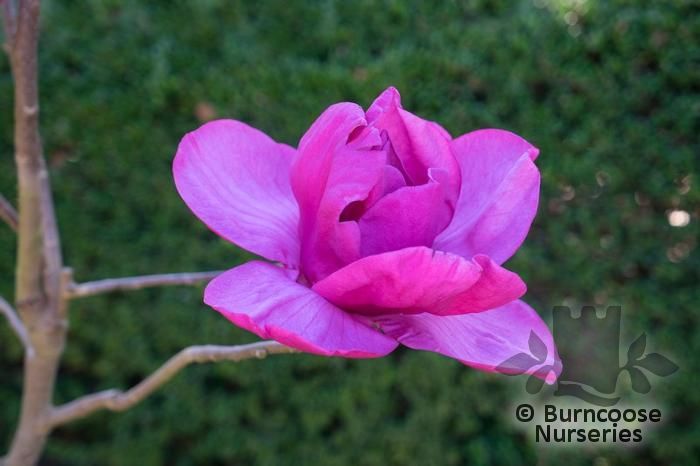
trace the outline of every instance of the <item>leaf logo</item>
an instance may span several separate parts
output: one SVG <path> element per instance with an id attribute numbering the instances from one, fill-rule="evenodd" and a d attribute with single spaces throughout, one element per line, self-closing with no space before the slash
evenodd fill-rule
<path id="1" fill-rule="evenodd" d="M 555 372 L 555 368 L 551 365 L 544 365 L 548 355 L 547 347 L 540 337 L 531 330 L 528 341 L 528 348 L 530 353 L 521 352 L 509 358 L 496 367 L 496 371 L 509 376 L 520 375 L 527 373 L 533 368 L 537 366 L 543 366 L 531 374 L 526 383 L 526 389 L 529 394 L 536 394 L 541 390 L 547 375 L 551 372 Z"/>
<path id="2" fill-rule="evenodd" d="M 629 373 L 633 390 L 638 393 L 645 394 L 651 390 L 651 385 L 648 378 L 643 369 L 657 376 L 664 377 L 668 376 L 676 372 L 679 368 L 676 364 L 664 356 L 658 353 L 649 353 L 644 355 L 646 347 L 646 333 L 642 333 L 629 347 L 627 353 L 627 363 L 620 369 L 625 370 Z"/>

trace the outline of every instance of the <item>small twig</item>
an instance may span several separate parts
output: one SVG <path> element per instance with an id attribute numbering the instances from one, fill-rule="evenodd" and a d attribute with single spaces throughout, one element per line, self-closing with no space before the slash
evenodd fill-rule
<path id="1" fill-rule="evenodd" d="M 262 359 L 269 355 L 294 353 L 299 351 L 274 341 L 263 341 L 251 344 L 235 346 L 216 346 L 212 345 L 192 346 L 184 349 L 172 357 L 152 374 L 132 388 L 125 392 L 115 389 L 107 390 L 82 397 L 61 406 L 53 408 L 45 426 L 48 430 L 86 416 L 98 410 L 123 411 L 137 404 L 171 379 L 180 371 L 191 364 L 224 361 L 238 362 L 244 360 L 253 358 Z"/>
<path id="2" fill-rule="evenodd" d="M 32 357 L 34 354 L 34 350 L 27 331 L 23 323 L 14 309 L 4 298 L 0 297 L 0 311 L 7 319 L 11 327 L 14 331 L 23 345 L 28 356 Z"/>
<path id="3" fill-rule="evenodd" d="M 179 285 L 194 285 L 209 280 L 222 273 L 222 271 L 209 271 L 207 272 L 184 273 L 160 274 L 111 279 L 107 279 L 82 283 L 74 283 L 68 286 L 65 293 L 67 298 L 75 298 L 84 297 L 116 291 L 129 290 L 136 290 L 149 287 Z"/>
<path id="4" fill-rule="evenodd" d="M 4 220 L 14 231 L 17 231 L 18 225 L 18 213 L 8 200 L 0 193 L 0 219 Z"/>
<path id="5" fill-rule="evenodd" d="M 43 279 L 47 297 L 51 308 L 58 310 L 61 302 L 63 293 L 62 282 L 63 263 L 60 239 L 48 171 L 42 157 L 40 161 L 39 180 L 42 186 L 40 190 L 40 205 L 42 236 L 42 245 L 44 261 Z M 37 111 L 36 106 L 32 111 Z"/>
<path id="6" fill-rule="evenodd" d="M 12 42 L 16 31 L 16 9 L 13 0 L 0 0 L 0 4 L 2 5 L 3 26 L 6 39 L 6 49 L 9 53 L 12 46 Z"/>

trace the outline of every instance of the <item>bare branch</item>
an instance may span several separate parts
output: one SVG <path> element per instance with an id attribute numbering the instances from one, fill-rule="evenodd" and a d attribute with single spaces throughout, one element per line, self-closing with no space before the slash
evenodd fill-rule
<path id="1" fill-rule="evenodd" d="M 67 324 L 60 314 L 62 293 L 61 287 L 62 261 L 49 178 L 44 158 L 39 126 L 38 61 L 37 52 L 40 28 L 40 0 L 13 0 L 8 8 L 8 0 L 1 0 L 6 14 L 9 8 L 16 11 L 9 30 L 15 30 L 8 48 L 14 87 L 14 139 L 17 174 L 17 208 L 19 215 L 17 234 L 17 258 L 15 288 L 16 308 L 31 336 L 35 352 L 35 357 L 25 357 L 22 401 L 19 419 L 6 460 L 8 466 L 37 464 L 49 432 L 42 432 L 40 428 L 51 405 L 58 365 L 65 343 Z"/>
<path id="2" fill-rule="evenodd" d="M 170 359 L 152 374 L 132 388 L 125 392 L 114 389 L 108 390 L 85 396 L 53 409 L 45 426 L 48 430 L 86 416 L 98 410 L 123 411 L 137 404 L 171 379 L 180 371 L 191 364 L 225 361 L 237 362 L 253 358 L 262 359 L 269 355 L 294 353 L 299 351 L 274 341 L 264 341 L 251 344 L 235 346 L 217 346 L 213 345 L 193 346 L 184 349 Z"/>
<path id="3" fill-rule="evenodd" d="M 11 327 L 14 331 L 23 345 L 28 356 L 32 357 L 34 354 L 34 350 L 26 328 L 14 309 L 4 298 L 0 297 L 0 313 L 5 315 Z"/>
<path id="4" fill-rule="evenodd" d="M 0 219 L 4 220 L 15 232 L 18 228 L 18 213 L 8 200 L 0 193 Z"/>
<path id="5" fill-rule="evenodd" d="M 68 286 L 66 292 L 67 298 L 77 298 L 84 297 L 116 291 L 129 290 L 136 290 L 150 287 L 180 285 L 194 285 L 209 280 L 222 273 L 222 271 L 208 271 L 206 272 L 161 274 L 130 277 L 111 279 L 106 279 L 78 284 L 74 283 Z"/>
<path id="6" fill-rule="evenodd" d="M 16 17 L 16 31 L 14 35 L 11 53 L 11 66 L 15 90 L 15 155 L 18 177 L 18 209 L 19 213 L 18 232 L 16 296 L 19 314 L 31 312 L 38 315 L 46 313 L 56 308 L 60 292 L 61 257 L 50 186 L 39 131 L 39 110 L 37 68 L 37 46 L 39 34 L 40 0 L 22 0 L 18 5 Z M 34 303 L 31 307 L 25 303 Z"/>
<path id="7" fill-rule="evenodd" d="M 39 178 L 41 185 L 40 198 L 41 226 L 43 235 L 42 248 L 44 261 L 43 276 L 45 292 L 49 302 L 49 307 L 59 313 L 62 304 L 63 294 L 62 284 L 63 266 L 60 237 L 55 212 L 54 204 L 48 171 L 42 158 L 42 163 Z"/>
<path id="8" fill-rule="evenodd" d="M 0 0 L 0 3 L 2 7 L 3 27 L 6 40 L 5 48 L 8 53 L 11 51 L 12 43 L 16 30 L 16 7 L 13 0 Z"/>

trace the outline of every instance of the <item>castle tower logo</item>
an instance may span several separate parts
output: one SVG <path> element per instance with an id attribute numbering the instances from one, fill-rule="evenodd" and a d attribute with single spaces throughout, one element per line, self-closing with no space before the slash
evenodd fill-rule
<path id="1" fill-rule="evenodd" d="M 627 346 L 625 353 L 625 363 L 621 365 L 621 320 L 622 310 L 620 306 L 609 306 L 603 316 L 598 316 L 594 306 L 582 306 L 579 317 L 574 317 L 570 307 L 558 306 L 553 309 L 553 334 L 562 365 L 561 371 L 553 396 L 573 396 L 591 404 L 603 407 L 615 406 L 622 398 L 618 393 L 618 382 L 621 374 L 626 371 L 630 376 L 632 391 L 646 395 L 651 389 L 650 378 L 670 376 L 678 370 L 678 366 L 668 358 L 656 352 L 647 352 L 647 335 L 643 333 Z M 560 369 L 543 365 L 547 358 L 546 347 L 536 334 L 532 333 L 529 340 L 529 353 L 519 353 L 509 358 L 497 367 L 497 371 L 508 375 L 531 374 L 526 384 L 526 390 L 532 394 L 539 392 L 543 384 L 541 376 Z"/>

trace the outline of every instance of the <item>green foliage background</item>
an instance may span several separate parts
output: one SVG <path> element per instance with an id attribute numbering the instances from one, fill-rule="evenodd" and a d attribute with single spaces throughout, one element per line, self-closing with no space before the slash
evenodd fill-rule
<path id="1" fill-rule="evenodd" d="M 193 367 L 137 408 L 122 414 L 102 413 L 54 432 L 43 463 L 49 465 L 321 464 L 325 465 L 588 464 L 695 464 L 700 453 L 699 269 L 700 4 L 696 1 L 492 0 L 458 1 L 173 1 L 45 1 L 41 50 L 42 122 L 66 257 L 79 280 L 157 272 L 229 268 L 248 256 L 217 238 L 191 215 L 174 191 L 169 165 L 180 137 L 200 124 L 195 114 L 196 104 L 209 103 L 220 117 L 238 118 L 294 146 L 313 119 L 330 103 L 347 99 L 366 105 L 388 84 L 401 89 L 405 107 L 459 134 L 481 127 L 503 127 L 521 134 L 541 148 L 542 198 L 538 217 L 524 247 L 508 264 L 530 284 L 526 299 L 546 316 L 553 305 L 622 304 L 630 336 L 647 330 L 651 345 L 676 359 L 682 371 L 663 381 L 653 379 L 652 398 L 665 406 L 666 423 L 642 447 L 632 450 L 537 450 L 512 423 L 511 400 L 523 393 L 522 381 L 477 372 L 438 355 L 400 350 L 386 359 L 355 361 L 300 355 L 241 363 Z M 57 403 L 94 390 L 132 385 L 183 346 L 200 343 L 231 344 L 255 340 L 201 304 L 201 288 L 175 288 L 113 295 L 76 302 L 72 309 L 70 338 L 60 376 Z M 5 325 L 0 325 L 0 451 L 9 441 L 19 404 L 20 351 Z M 0 192 L 12 195 L 15 183 L 11 153 L 11 81 L 6 59 L 0 62 Z M 12 297 L 14 237 L 0 225 L 0 294 Z M 674 208 L 692 213 L 689 226 L 671 228 L 666 215 Z"/>

